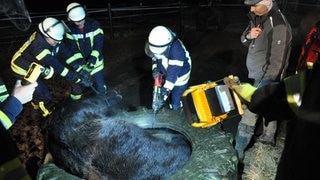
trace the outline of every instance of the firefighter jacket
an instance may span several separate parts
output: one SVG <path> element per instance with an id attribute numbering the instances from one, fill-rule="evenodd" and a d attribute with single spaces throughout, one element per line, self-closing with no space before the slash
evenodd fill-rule
<path id="1" fill-rule="evenodd" d="M 21 103 L 18 99 L 13 96 L 9 95 L 9 94 L 6 87 L 1 79 L 0 80 L 0 120 L 4 128 L 8 129 L 14 124 L 16 116 L 22 111 L 23 107 Z"/>
<path id="2" fill-rule="evenodd" d="M 80 57 L 79 59 L 68 59 L 65 63 L 71 66 L 78 71 L 80 71 L 82 65 L 86 65 L 90 69 L 90 75 L 94 74 L 99 71 L 101 71 L 104 67 L 103 45 L 104 43 L 104 33 L 101 27 L 99 22 L 89 17 L 86 17 L 85 20 L 84 28 L 80 29 L 72 22 L 69 26 L 70 32 L 66 32 L 66 37 L 64 40 L 66 44 L 71 51 L 75 56 Z"/>
<path id="3" fill-rule="evenodd" d="M 304 70 L 308 68 L 312 68 L 313 64 L 318 58 L 318 57 L 320 50 L 320 21 L 318 22 L 317 22 L 315 26 L 311 28 L 306 37 L 305 42 L 302 47 L 301 52 L 299 56 L 297 67 L 297 71 L 299 71 Z"/>
<path id="4" fill-rule="evenodd" d="M 23 76 L 25 76 L 32 62 L 35 62 L 45 67 L 52 67 L 55 73 L 60 75 L 65 78 L 69 81 L 76 82 L 80 81 L 74 72 L 70 70 L 64 66 L 59 62 L 58 57 L 63 58 L 73 58 L 71 54 L 63 43 L 61 41 L 57 46 L 53 47 L 47 42 L 45 38 L 40 32 L 36 31 L 30 37 L 23 45 L 14 55 L 11 61 L 11 68 L 15 74 L 19 77 L 23 79 Z"/>
<path id="5" fill-rule="evenodd" d="M 0 179 L 31 179 L 28 174 L 21 162 L 19 158 L 17 149 L 14 142 L 12 140 L 8 130 L 14 123 L 17 116 L 19 115 L 23 108 L 23 106 L 19 100 L 16 97 L 9 95 L 8 91 L 1 78 L 0 79 L 0 136 Z"/>
<path id="6" fill-rule="evenodd" d="M 2 102 L 8 98 L 9 96 L 9 94 L 6 87 L 1 78 L 0 79 L 0 102 Z"/>
<path id="7" fill-rule="evenodd" d="M 192 66 L 191 59 L 188 52 L 183 44 L 178 38 L 174 38 L 173 42 L 171 43 L 165 53 L 161 55 L 155 55 L 152 59 L 152 70 L 156 69 L 154 68 L 159 68 L 160 71 L 164 74 L 165 78 L 165 82 L 163 86 L 165 88 L 169 90 L 171 90 L 176 86 L 182 86 L 187 84 L 189 80 Z"/>
<path id="8" fill-rule="evenodd" d="M 274 81 L 282 79 L 283 76 L 288 65 L 288 60 L 290 55 L 292 39 L 292 33 L 290 25 L 277 6 L 277 5 L 274 1 L 272 9 L 266 15 L 262 16 L 257 16 L 253 13 L 249 13 L 249 17 L 250 21 L 248 26 L 242 34 L 241 38 L 241 42 L 246 46 L 248 46 L 248 50 L 246 62 L 247 67 L 248 71 L 248 77 L 255 80 L 262 81 Z M 258 27 L 262 28 L 262 33 L 255 39 L 250 40 L 246 38 L 247 34 L 248 34 L 252 27 Z"/>
<path id="9" fill-rule="evenodd" d="M 314 72 L 320 71 L 318 70 L 307 70 L 305 71 L 300 71 L 299 73 L 286 77 L 282 81 L 278 82 L 274 82 L 265 86 L 256 89 L 252 95 L 251 100 L 248 105 L 250 111 L 263 115 L 266 121 L 271 121 L 275 119 L 280 120 L 286 120 L 295 119 L 300 110 L 301 103 L 306 91 L 307 83 Z M 242 89 L 242 91 L 247 91 L 246 89 Z M 240 96 L 242 94 L 238 93 Z"/>

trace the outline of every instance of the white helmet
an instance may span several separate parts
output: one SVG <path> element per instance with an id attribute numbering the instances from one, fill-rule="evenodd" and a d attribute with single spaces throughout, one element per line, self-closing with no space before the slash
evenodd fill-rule
<path id="1" fill-rule="evenodd" d="M 43 22 L 39 23 L 38 27 L 42 34 L 55 40 L 60 41 L 62 40 L 65 33 L 65 27 L 62 23 L 62 22 L 54 18 L 50 17 L 47 17 Z"/>
<path id="2" fill-rule="evenodd" d="M 155 54 L 162 54 L 167 48 L 171 43 L 173 39 L 173 35 L 171 31 L 167 28 L 163 26 L 157 26 L 153 28 L 149 34 L 148 41 L 150 51 Z"/>
<path id="3" fill-rule="evenodd" d="M 74 22 L 83 20 L 85 18 L 86 14 L 84 7 L 78 3 L 74 2 L 72 3 L 71 3 L 67 6 L 66 11 L 68 20 L 74 21 Z"/>

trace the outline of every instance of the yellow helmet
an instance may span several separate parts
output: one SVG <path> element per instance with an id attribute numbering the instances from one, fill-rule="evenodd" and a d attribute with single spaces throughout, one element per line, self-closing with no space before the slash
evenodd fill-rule
<path id="1" fill-rule="evenodd" d="M 66 11 L 68 20 L 74 21 L 74 22 L 83 20 L 85 18 L 86 14 L 84 7 L 78 3 L 74 2 L 72 3 L 71 3 L 67 6 Z"/>
<path id="2" fill-rule="evenodd" d="M 39 23 L 38 27 L 40 31 L 44 36 L 49 37 L 55 40 L 60 41 L 62 40 L 65 33 L 65 27 L 62 22 L 52 17 L 49 17 L 45 19 L 40 23 Z"/>

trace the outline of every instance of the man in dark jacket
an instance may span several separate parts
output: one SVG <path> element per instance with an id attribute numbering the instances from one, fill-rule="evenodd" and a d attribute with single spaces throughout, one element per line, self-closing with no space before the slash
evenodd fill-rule
<path id="1" fill-rule="evenodd" d="M 253 80 L 254 86 L 259 88 L 267 84 L 281 80 L 285 75 L 285 70 L 286 70 L 291 49 L 291 44 L 292 38 L 291 27 L 284 16 L 280 11 L 275 1 L 269 0 L 245 0 L 244 4 L 250 7 L 249 17 L 250 21 L 248 26 L 244 31 L 241 37 L 241 42 L 248 47 L 248 52 L 246 61 L 248 72 L 248 78 Z M 236 142 L 235 147 L 240 161 L 244 160 L 244 150 L 249 143 L 254 133 L 256 123 L 258 118 L 258 114 L 253 113 L 246 109 L 239 124 L 235 140 Z M 272 121 L 268 123 L 263 123 L 263 131 L 258 140 L 263 143 L 274 145 L 275 143 L 276 121 Z"/>

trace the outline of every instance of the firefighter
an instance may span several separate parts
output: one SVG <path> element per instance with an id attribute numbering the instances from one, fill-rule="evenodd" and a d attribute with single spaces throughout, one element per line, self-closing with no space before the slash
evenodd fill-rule
<path id="1" fill-rule="evenodd" d="M 145 46 L 145 52 L 152 60 L 152 74 L 154 79 L 157 74 L 163 74 L 165 79 L 163 86 L 161 89 L 161 95 L 162 99 L 159 100 L 159 106 L 163 106 L 165 101 L 168 99 L 169 100 L 170 108 L 173 110 L 178 110 L 182 108 L 181 98 L 184 91 L 188 88 L 188 84 L 190 76 L 192 64 L 191 59 L 188 52 L 183 43 L 176 35 L 176 34 L 167 27 L 163 26 L 155 26 L 150 32 L 147 40 Z"/>
<path id="2" fill-rule="evenodd" d="M 48 17 L 43 20 L 38 26 L 38 30 L 33 33 L 29 38 L 22 46 L 14 55 L 11 61 L 11 68 L 15 76 L 19 79 L 23 80 L 31 65 L 34 61 L 44 67 L 47 67 L 67 80 L 72 82 L 84 84 L 88 84 L 88 82 L 83 81 L 78 74 L 72 71 L 65 67 L 59 62 L 58 57 L 65 58 L 74 58 L 64 45 L 62 42 L 65 32 L 65 27 L 62 22 L 52 17 Z M 51 101 L 52 97 L 48 89 L 45 84 L 42 80 L 44 78 L 38 78 L 37 81 L 38 85 L 35 90 L 33 99 L 32 104 L 34 108 L 41 111 L 43 118 L 52 113 L 53 108 L 53 104 Z M 46 76 L 45 79 L 52 77 L 50 76 Z M 51 75 L 54 73 L 50 73 Z"/>
<path id="3" fill-rule="evenodd" d="M 69 59 L 65 62 L 70 67 L 80 73 L 91 78 L 92 78 L 93 86 L 98 93 L 106 93 L 106 87 L 104 77 L 104 57 L 103 53 L 104 37 L 104 32 L 99 22 L 96 20 L 87 16 L 85 9 L 81 4 L 74 2 L 67 5 L 66 12 L 67 18 L 70 23 L 68 25 L 70 31 L 66 33 L 66 37 L 65 39 L 66 44 L 73 54 L 80 58 L 74 59 Z M 81 98 L 85 87 L 78 84 L 73 84 L 72 91 L 70 95 L 70 99 L 77 100 Z"/>
<path id="4" fill-rule="evenodd" d="M 299 57 L 297 66 L 296 70 L 299 71 L 304 70 L 308 68 L 310 69 L 313 65 L 313 64 L 318 58 L 320 50 L 320 21 L 318 21 L 311 29 L 308 33 L 306 37 L 305 42 L 302 47 L 301 52 Z"/>
<path id="5" fill-rule="evenodd" d="M 16 116 L 21 112 L 23 108 L 23 104 L 24 104 L 32 100 L 32 96 L 37 85 L 37 82 L 22 86 L 21 84 L 21 80 L 17 80 L 17 81 L 11 95 L 8 92 L 6 87 L 1 79 L 0 80 L 0 133 L 0 179 L 31 179 L 27 172 L 23 166 L 18 156 L 18 150 L 9 133 L 8 130 L 14 123 L 16 120 Z"/>

